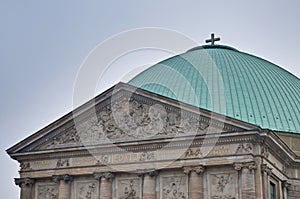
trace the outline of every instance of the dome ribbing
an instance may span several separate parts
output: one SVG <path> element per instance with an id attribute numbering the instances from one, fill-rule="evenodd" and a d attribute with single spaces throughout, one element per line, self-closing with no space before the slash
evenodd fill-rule
<path id="1" fill-rule="evenodd" d="M 270 62 L 252 55 L 239 51 L 231 47 L 219 45 L 207 45 L 194 48 L 180 55 L 175 56 L 152 66 L 139 74 L 127 83 L 129 84 L 157 94 L 161 95 L 214 112 L 260 126 L 260 127 L 279 131 L 293 132 L 300 133 L 300 79 L 276 65 Z M 217 106 L 214 100 L 215 95 L 220 102 Z M 221 103 L 224 103 L 224 110 Z"/>

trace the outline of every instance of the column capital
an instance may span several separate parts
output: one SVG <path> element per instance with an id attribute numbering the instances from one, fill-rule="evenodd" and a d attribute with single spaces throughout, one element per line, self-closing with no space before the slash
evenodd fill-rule
<path id="1" fill-rule="evenodd" d="M 145 175 L 149 175 L 151 177 L 157 176 L 159 172 L 159 170 L 153 169 L 147 169 L 143 170 L 137 170 L 137 174 L 140 178 L 141 177 Z"/>
<path id="2" fill-rule="evenodd" d="M 15 178 L 15 184 L 19 186 L 20 188 L 22 185 L 29 186 L 35 183 L 35 180 L 31 178 Z"/>
<path id="3" fill-rule="evenodd" d="M 262 172 L 268 173 L 267 174 L 267 175 L 271 175 L 272 171 L 272 168 L 268 167 L 267 164 L 262 164 L 261 167 Z"/>
<path id="4" fill-rule="evenodd" d="M 282 187 L 285 188 L 289 189 L 291 185 L 291 183 L 286 180 L 282 181 Z"/>
<path id="5" fill-rule="evenodd" d="M 183 167 L 183 172 L 187 175 L 188 175 L 192 172 L 194 172 L 199 175 L 200 174 L 204 172 L 205 168 L 204 166 L 200 165 L 196 166 L 187 166 Z"/>
<path id="6" fill-rule="evenodd" d="M 253 161 L 249 162 L 238 162 L 233 164 L 234 168 L 234 169 L 238 171 L 244 169 L 242 168 L 246 168 L 250 170 L 255 170 L 257 167 L 256 163 Z"/>
<path id="7" fill-rule="evenodd" d="M 107 179 L 108 180 L 109 179 L 113 179 L 115 176 L 115 174 L 111 172 L 101 172 L 97 173 L 94 173 L 94 178 L 98 180 L 103 179 Z"/>
<path id="8" fill-rule="evenodd" d="M 67 174 L 63 175 L 55 175 L 52 177 L 54 182 L 57 183 L 58 183 L 63 180 L 66 184 L 67 183 L 73 181 L 73 176 L 71 176 Z"/>

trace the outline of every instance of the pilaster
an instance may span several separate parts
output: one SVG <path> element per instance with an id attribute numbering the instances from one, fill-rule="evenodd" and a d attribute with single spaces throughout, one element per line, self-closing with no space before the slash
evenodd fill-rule
<path id="1" fill-rule="evenodd" d="M 192 199 L 202 199 L 204 198 L 203 185 L 203 178 L 204 166 L 200 165 L 198 166 L 188 166 L 183 168 L 185 174 L 189 176 L 189 181 L 188 179 L 189 187 L 189 198 Z"/>
<path id="2" fill-rule="evenodd" d="M 35 182 L 35 180 L 30 178 L 16 178 L 15 180 L 15 184 L 19 186 L 21 188 L 20 197 L 22 199 L 31 199 L 33 198 L 32 193 L 32 186 Z"/>
<path id="3" fill-rule="evenodd" d="M 238 171 L 240 171 L 239 172 L 241 176 L 241 198 L 244 199 L 256 199 L 255 188 L 255 175 L 254 171 L 257 167 L 255 162 L 243 162 L 241 163 L 234 163 L 234 169 Z"/>
<path id="4" fill-rule="evenodd" d="M 65 174 L 67 175 L 59 175 L 53 176 L 53 181 L 59 184 L 59 194 L 58 199 L 70 199 L 71 197 L 71 182 L 73 181 L 73 177 L 69 175 Z"/>

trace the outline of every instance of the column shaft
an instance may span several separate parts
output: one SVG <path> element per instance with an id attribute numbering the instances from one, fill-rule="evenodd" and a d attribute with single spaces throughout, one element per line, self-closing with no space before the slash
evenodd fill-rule
<path id="1" fill-rule="evenodd" d="M 269 185 L 270 181 L 269 177 L 271 174 L 271 168 L 269 168 L 266 164 L 263 164 L 262 163 L 261 168 L 263 175 L 263 197 L 264 195 L 263 199 L 269 199 L 270 197 L 270 183 Z"/>
<path id="2" fill-rule="evenodd" d="M 256 199 L 262 199 L 263 197 L 263 192 L 262 175 L 260 161 L 262 160 L 259 158 L 256 159 L 257 169 L 255 171 L 255 185 Z"/>
<path id="3" fill-rule="evenodd" d="M 255 193 L 255 186 L 254 171 L 244 167 L 242 170 L 242 199 L 254 199 L 256 198 Z"/>
<path id="4" fill-rule="evenodd" d="M 109 179 L 103 178 L 101 178 L 100 191 L 100 199 L 112 199 L 112 183 Z"/>
<path id="5" fill-rule="evenodd" d="M 149 174 L 145 174 L 144 178 L 143 189 L 143 199 L 156 199 L 156 176 L 150 176 Z"/>
<path id="6" fill-rule="evenodd" d="M 31 185 L 27 185 L 24 183 L 22 183 L 21 186 L 21 199 L 32 199 L 32 187 Z"/>
<path id="7" fill-rule="evenodd" d="M 198 174 L 195 172 L 191 172 L 189 178 L 189 198 L 192 199 L 202 199 L 204 198 L 203 193 L 203 175 L 202 173 Z"/>
<path id="8" fill-rule="evenodd" d="M 71 187 L 70 182 L 67 182 L 63 180 L 60 180 L 59 187 L 59 199 L 70 199 L 71 191 Z"/>
<path id="9" fill-rule="evenodd" d="M 115 174 L 111 173 L 98 173 L 96 177 L 100 179 L 100 186 L 99 199 L 112 199 L 112 180 L 115 176 Z"/>
<path id="10" fill-rule="evenodd" d="M 184 167 L 184 173 L 189 176 L 188 182 L 189 190 L 189 199 L 202 199 L 204 198 L 203 183 L 203 178 L 204 166 L 200 165 L 198 166 L 192 166 Z"/>
<path id="11" fill-rule="evenodd" d="M 73 179 L 73 177 L 69 175 L 56 175 L 58 176 L 53 176 L 53 181 L 59 184 L 58 193 L 58 199 L 70 199 L 71 197 L 71 183 Z"/>

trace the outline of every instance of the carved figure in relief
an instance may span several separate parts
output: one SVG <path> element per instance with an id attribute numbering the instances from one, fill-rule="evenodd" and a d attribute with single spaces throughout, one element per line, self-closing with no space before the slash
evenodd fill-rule
<path id="1" fill-rule="evenodd" d="M 134 180 L 130 180 L 129 185 L 125 186 L 124 191 L 124 196 L 120 198 L 123 199 L 135 199 L 139 197 L 136 196 L 137 192 L 134 188 L 134 182 L 135 184 Z"/>
<path id="2" fill-rule="evenodd" d="M 213 187 L 211 191 L 211 199 L 235 199 L 235 190 L 233 186 L 234 186 L 235 182 L 233 180 L 233 176 L 232 178 L 231 174 L 211 174 L 214 178 L 211 185 Z"/>
<path id="3" fill-rule="evenodd" d="M 79 186 L 79 192 L 78 192 L 79 194 L 78 199 L 96 199 L 96 184 L 94 183 L 84 183 Z"/>
<path id="4" fill-rule="evenodd" d="M 144 152 L 140 154 L 139 161 L 143 161 L 141 162 L 145 161 L 154 160 L 155 158 L 155 154 L 152 152 Z"/>
<path id="5" fill-rule="evenodd" d="M 64 130 L 65 132 L 54 138 L 50 143 L 46 145 L 46 148 L 50 148 L 56 145 L 79 143 L 81 141 L 85 142 L 84 144 L 102 141 L 106 141 L 106 139 L 116 140 L 121 139 L 137 139 L 161 135 L 172 136 L 184 133 L 196 133 L 200 131 L 203 131 L 210 125 L 206 122 L 202 121 L 200 116 L 189 114 L 191 115 L 179 113 L 165 109 L 165 107 L 159 104 L 150 105 L 141 103 L 133 99 L 124 98 L 96 111 L 97 116 L 93 117 L 81 122 L 71 129 Z"/>
<path id="6" fill-rule="evenodd" d="M 250 153 L 252 151 L 253 147 L 251 143 L 240 143 L 237 148 L 236 153 Z"/>
<path id="7" fill-rule="evenodd" d="M 201 157 L 202 155 L 201 149 L 199 148 L 194 149 L 188 148 L 184 155 L 184 157 L 188 158 L 191 157 Z"/>
<path id="8" fill-rule="evenodd" d="M 230 179 L 229 181 L 230 175 L 228 174 L 227 176 L 223 175 L 219 176 L 216 175 L 216 178 L 218 178 L 217 190 L 218 192 L 222 192 L 223 194 L 224 189 L 229 182 L 230 184 Z"/>
<path id="9" fill-rule="evenodd" d="M 139 199 L 139 185 L 140 181 L 138 180 L 136 181 L 135 179 L 132 179 L 128 180 L 124 180 L 120 181 L 120 197 L 119 195 L 118 199 Z"/>
<path id="10" fill-rule="evenodd" d="M 21 171 L 30 170 L 31 169 L 30 166 L 30 162 L 24 163 L 23 161 L 21 164 L 20 162 L 20 167 Z"/>
<path id="11" fill-rule="evenodd" d="M 186 199 L 186 194 L 184 190 L 183 190 L 185 186 L 184 177 L 172 177 L 168 179 L 167 182 L 163 188 L 163 199 Z"/>
<path id="12" fill-rule="evenodd" d="M 38 188 L 37 199 L 57 199 L 58 193 L 58 192 L 57 188 L 53 186 L 49 186 L 45 185 L 46 186 L 39 186 Z"/>

